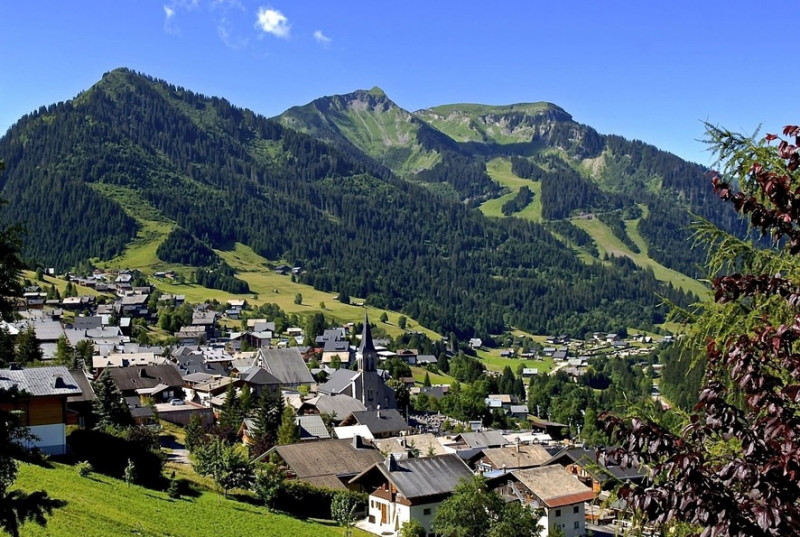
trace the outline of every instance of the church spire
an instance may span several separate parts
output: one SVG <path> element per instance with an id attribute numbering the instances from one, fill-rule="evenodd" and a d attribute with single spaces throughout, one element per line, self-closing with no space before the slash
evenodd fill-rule
<path id="1" fill-rule="evenodd" d="M 361 356 L 361 367 L 362 371 L 375 371 L 376 364 L 377 352 L 374 346 L 372 335 L 367 313 L 365 311 L 365 318 L 362 333 L 362 337 L 358 352 Z"/>
<path id="2" fill-rule="evenodd" d="M 363 325 L 361 342 L 358 351 L 363 355 L 364 352 L 376 352 L 371 332 L 371 329 L 368 318 L 368 315 L 365 311 L 365 317 Z"/>

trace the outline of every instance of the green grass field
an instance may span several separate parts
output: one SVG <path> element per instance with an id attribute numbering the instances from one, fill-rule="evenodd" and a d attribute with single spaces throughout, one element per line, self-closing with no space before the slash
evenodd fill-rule
<path id="1" fill-rule="evenodd" d="M 641 250 L 638 254 L 634 253 L 615 236 L 609 227 L 596 218 L 591 220 L 585 219 L 572 219 L 574 224 L 588 232 L 594 239 L 601 257 L 606 253 L 619 256 L 623 255 L 628 257 L 638 266 L 652 269 L 656 279 L 665 282 L 671 282 L 675 287 L 697 294 L 702 300 L 710 297 L 710 292 L 704 284 L 683 274 L 663 266 L 649 257 L 646 243 L 638 231 L 638 223 L 639 219 L 626 221 L 626 232 Z"/>
<path id="2" fill-rule="evenodd" d="M 343 530 L 337 526 L 297 520 L 288 516 L 271 513 L 265 508 L 222 497 L 216 493 L 204 492 L 198 496 L 172 500 L 166 493 L 135 486 L 127 487 L 123 481 L 96 474 L 88 478 L 79 477 L 75 469 L 70 466 L 55 464 L 49 469 L 22 463 L 18 480 L 13 487 L 28 491 L 44 489 L 53 497 L 67 502 L 66 506 L 55 511 L 44 529 L 28 522 L 20 532 L 23 537 L 43 536 L 56 537 L 103 537 L 127 535 L 154 537 L 209 537 L 253 535 L 278 537 L 288 535 L 319 537 L 340 537 Z M 370 535 L 354 529 L 354 535 L 361 537 Z"/>
<path id="3" fill-rule="evenodd" d="M 505 358 L 500 357 L 500 353 L 503 349 L 499 349 L 486 350 L 480 349 L 476 351 L 478 357 L 488 370 L 502 372 L 505 367 L 509 366 L 516 376 L 516 371 L 520 364 L 527 368 L 537 368 L 540 374 L 545 374 L 552 370 L 555 366 L 552 358 L 546 357 L 542 359 L 529 359 Z"/>
<path id="4" fill-rule="evenodd" d="M 504 217 L 501 210 L 504 203 L 514 198 L 522 186 L 527 186 L 534 195 L 532 202 L 520 212 L 513 215 L 517 217 L 538 222 L 542 221 L 541 192 L 541 183 L 518 177 L 511 170 L 511 164 L 509 160 L 504 158 L 495 158 L 487 163 L 487 171 L 491 178 L 503 186 L 509 188 L 511 192 L 500 197 L 486 201 L 479 208 L 484 215 L 492 217 Z"/>

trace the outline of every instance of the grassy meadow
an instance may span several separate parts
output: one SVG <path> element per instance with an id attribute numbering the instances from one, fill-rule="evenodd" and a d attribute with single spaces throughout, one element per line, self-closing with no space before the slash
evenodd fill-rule
<path id="1" fill-rule="evenodd" d="M 126 535 L 154 537 L 210 537 L 256 535 L 263 537 L 292 535 L 315 537 L 340 537 L 343 530 L 332 523 L 326 524 L 295 519 L 288 516 L 269 512 L 266 508 L 222 497 L 213 492 L 203 492 L 195 497 L 169 498 L 165 492 L 155 491 L 133 485 L 128 487 L 125 482 L 94 473 L 88 478 L 80 477 L 74 467 L 55 463 L 49 469 L 27 464 L 20 464 L 19 478 L 12 488 L 18 488 L 28 491 L 44 489 L 53 497 L 67 502 L 66 506 L 55 511 L 44 528 L 31 523 L 25 524 L 21 532 L 21 537 L 104 537 Z M 362 537 L 370 535 L 355 529 L 353 534 Z"/>

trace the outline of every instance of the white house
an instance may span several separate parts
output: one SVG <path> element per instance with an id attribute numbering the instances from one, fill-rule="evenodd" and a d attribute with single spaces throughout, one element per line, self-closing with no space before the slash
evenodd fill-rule
<path id="1" fill-rule="evenodd" d="M 513 495 L 523 498 L 533 509 L 543 509 L 544 514 L 540 522 L 541 526 L 547 528 L 546 536 L 554 528 L 561 530 L 566 537 L 582 537 L 586 534 L 584 502 L 591 502 L 594 498 L 594 491 L 582 483 L 561 466 L 559 464 L 534 468 L 512 471 L 513 476 L 519 481 L 508 485 L 516 488 Z"/>
<path id="2" fill-rule="evenodd" d="M 368 531 L 381 535 L 396 535 L 405 523 L 413 519 L 421 523 L 427 535 L 432 531 L 431 527 L 436 510 L 443 500 L 451 495 L 453 490 L 462 479 L 469 479 L 474 475 L 467 465 L 455 454 L 446 454 L 436 456 L 410 459 L 399 461 L 390 455 L 384 463 L 376 463 L 350 481 L 350 485 L 363 488 L 370 491 L 367 521 L 358 525 Z"/>

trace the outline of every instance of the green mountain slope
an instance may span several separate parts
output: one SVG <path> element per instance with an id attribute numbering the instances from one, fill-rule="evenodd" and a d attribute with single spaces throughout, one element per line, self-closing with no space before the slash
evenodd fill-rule
<path id="1" fill-rule="evenodd" d="M 451 104 L 403 114 L 406 122 L 415 124 L 415 132 L 393 138 L 392 151 L 401 155 L 404 140 L 406 153 L 414 153 L 421 144 L 442 156 L 432 168 L 403 176 L 441 192 L 441 178 L 458 193 L 457 197 L 491 216 L 523 218 L 538 221 L 563 220 L 585 214 L 601 215 L 606 220 L 637 220 L 636 232 L 643 242 L 648 265 L 663 269 L 657 271 L 676 283 L 683 278 L 672 278 L 673 270 L 697 278 L 705 252 L 685 247 L 690 237 L 691 211 L 731 231 L 744 232 L 744 226 L 730 209 L 721 206 L 714 198 L 703 168 L 640 141 L 630 141 L 616 135 L 601 135 L 589 126 L 578 123 L 564 110 L 552 103 L 540 102 L 495 106 L 476 104 Z M 280 116 L 285 123 L 291 116 L 293 125 L 313 132 L 304 116 L 293 111 L 313 108 L 315 121 L 335 130 L 340 144 L 351 143 L 399 172 L 409 170 L 385 158 L 373 145 L 364 143 L 365 138 L 378 139 L 376 128 L 368 129 L 364 121 L 353 131 L 354 113 L 344 118 L 338 111 L 344 101 L 352 109 L 362 106 L 360 99 L 370 92 L 357 92 L 344 96 L 326 97 Z M 381 92 L 369 109 L 372 123 L 394 123 L 400 109 Z M 515 198 L 524 185 L 533 198 L 520 209 L 514 210 Z M 617 236 L 637 256 L 639 247 L 623 231 Z M 511 163 L 511 171 L 498 169 L 498 159 Z M 426 133 L 435 133 L 435 143 L 426 144 Z"/>
<path id="2" fill-rule="evenodd" d="M 71 101 L 44 108 L 19 120 L 0 141 L 0 157 L 7 165 L 2 177 L 3 195 L 10 200 L 8 218 L 29 220 L 28 255 L 37 261 L 63 270 L 87 258 L 110 259 L 128 244 L 143 259 L 152 259 L 160 239 L 176 226 L 220 253 L 233 250 L 238 243 L 269 260 L 283 260 L 306 267 L 301 281 L 320 291 L 362 297 L 373 307 L 401 311 L 439 333 L 487 336 L 512 326 L 538 333 L 582 333 L 631 326 L 646 328 L 663 319 L 657 294 L 682 304 L 694 298 L 656 280 L 651 273 L 624 259 L 590 262 L 582 260 L 540 224 L 516 218 L 488 218 L 458 199 L 477 203 L 487 194 L 487 181 L 499 192 L 501 187 L 489 178 L 484 160 L 436 130 L 421 123 L 416 133 L 419 141 L 432 132 L 441 161 L 404 180 L 343 136 L 326 142 L 234 106 L 222 98 L 208 97 L 123 69 L 106 74 L 100 82 Z M 416 183 L 442 185 L 459 193 L 456 200 Z M 386 137 L 398 141 L 403 137 L 398 128 Z M 375 103 L 384 97 L 374 92 Z"/>

